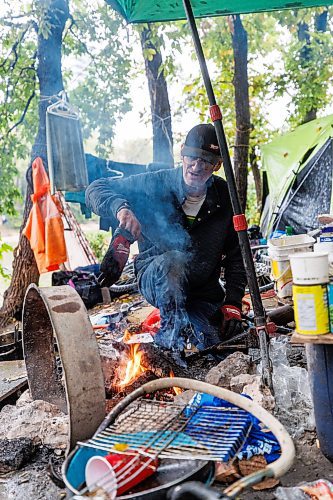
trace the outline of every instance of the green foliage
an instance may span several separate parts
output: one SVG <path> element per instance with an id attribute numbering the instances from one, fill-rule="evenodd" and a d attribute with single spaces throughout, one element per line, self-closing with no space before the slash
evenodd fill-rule
<path id="1" fill-rule="evenodd" d="M 249 227 L 250 226 L 254 224 L 259 224 L 260 220 L 260 210 L 259 212 L 257 201 L 255 188 L 254 181 L 252 176 L 249 176 L 248 183 L 247 197 L 246 216 Z"/>
<path id="2" fill-rule="evenodd" d="M 21 159 L 25 159 L 29 153 L 30 146 L 37 129 L 36 116 L 37 109 L 36 88 L 36 72 L 35 68 L 36 56 L 36 45 L 33 40 L 34 26 L 31 20 L 26 20 L 22 23 L 8 22 L 5 16 L 0 22 L 0 141 L 0 213 L 15 214 L 15 201 L 21 196 L 15 184 L 15 178 L 17 174 L 16 164 Z"/>
<path id="3" fill-rule="evenodd" d="M 290 42 L 284 47 L 280 47 L 283 68 L 279 75 L 273 83 L 276 96 L 288 94 L 292 97 L 289 106 L 289 123 L 293 128 L 324 110 L 331 100 L 331 87 L 333 80 L 333 49 L 331 15 L 333 9 L 328 9 L 328 21 L 324 29 L 318 27 L 318 19 L 327 12 L 325 8 L 302 10 L 277 13 L 273 14 L 281 25 L 289 28 Z"/>
<path id="4" fill-rule="evenodd" d="M 87 233 L 87 238 L 91 247 L 99 262 L 102 260 L 108 248 L 109 242 L 109 236 L 106 234 L 99 232 L 97 233 Z"/>
<path id="5" fill-rule="evenodd" d="M 130 104 L 128 94 L 129 48 L 126 42 L 124 22 L 115 16 L 111 9 L 104 1 L 90 2 L 86 0 L 71 0 L 72 18 L 68 23 L 63 45 L 63 53 L 73 61 L 80 57 L 85 70 L 73 80 L 73 71 L 69 69 L 64 79 L 70 90 L 69 94 L 71 101 L 80 109 L 83 126 L 84 137 L 89 138 L 93 136 L 98 140 L 97 152 L 105 155 L 110 153 L 116 120 L 125 112 L 129 110 Z M 28 164 L 32 144 L 38 128 L 38 84 L 36 71 L 37 65 L 37 34 L 47 38 L 52 27 L 48 15 L 50 0 L 35 0 L 31 3 L 7 3 L 0 20 L 0 188 L 0 213 L 15 214 L 15 202 L 21 195 L 16 186 L 17 162 L 23 160 Z"/>
<path id="6" fill-rule="evenodd" d="M 10 252 L 14 249 L 9 245 L 1 241 L 1 236 L 0 238 L 0 277 L 2 277 L 4 279 L 9 279 L 10 277 L 10 276 L 5 270 L 1 264 L 1 262 L 3 258 L 3 254 L 6 252 Z"/>
<path id="7" fill-rule="evenodd" d="M 107 156 L 112 152 L 112 143 L 116 121 L 130 109 L 129 89 L 130 53 L 129 43 L 126 39 L 126 31 L 124 23 L 105 2 L 91 2 L 87 0 L 72 0 L 71 5 L 71 20 L 64 38 L 63 49 L 64 53 L 72 59 L 77 56 L 84 66 L 82 74 L 76 75 L 73 81 L 73 71 L 69 71 L 65 76 L 65 87 L 68 91 L 71 102 L 79 108 L 83 127 L 83 134 L 86 139 L 96 136 L 97 140 L 96 153 Z"/>

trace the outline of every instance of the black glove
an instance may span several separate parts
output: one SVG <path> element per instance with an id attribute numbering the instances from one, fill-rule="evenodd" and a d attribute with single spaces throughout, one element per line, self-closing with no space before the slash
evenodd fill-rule
<path id="1" fill-rule="evenodd" d="M 109 287 L 118 281 L 127 262 L 130 250 L 130 244 L 133 243 L 134 239 L 129 231 L 119 228 L 117 228 L 113 236 L 108 249 L 101 263 L 100 268 L 101 273 L 98 277 L 98 282 L 101 287 Z"/>
<path id="2" fill-rule="evenodd" d="M 235 306 L 229 305 L 222 305 L 221 310 L 223 315 L 222 330 L 222 339 L 225 340 L 230 339 L 235 336 L 241 334 L 244 330 L 242 323 L 241 310 Z"/>

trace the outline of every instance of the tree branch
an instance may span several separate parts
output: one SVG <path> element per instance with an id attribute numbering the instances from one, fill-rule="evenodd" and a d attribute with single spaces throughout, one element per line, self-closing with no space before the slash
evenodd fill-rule
<path id="1" fill-rule="evenodd" d="M 18 38 L 14 43 L 9 52 L 7 56 L 4 60 L 0 65 L 0 69 L 5 67 L 6 63 L 8 62 L 11 55 L 14 51 L 14 60 L 9 66 L 10 70 L 14 69 L 18 59 L 17 49 L 19 45 L 23 42 L 24 38 L 28 32 L 30 28 L 34 26 L 34 21 L 29 21 L 29 22 L 26 26 L 25 24 L 25 29 L 21 32 Z"/>
<path id="2" fill-rule="evenodd" d="M 6 136 L 2 136 L 1 139 L 3 139 L 9 135 L 13 130 L 23 122 L 30 105 L 32 101 L 36 94 L 34 89 L 33 91 L 29 98 L 28 99 L 22 114 L 19 120 L 7 131 Z"/>

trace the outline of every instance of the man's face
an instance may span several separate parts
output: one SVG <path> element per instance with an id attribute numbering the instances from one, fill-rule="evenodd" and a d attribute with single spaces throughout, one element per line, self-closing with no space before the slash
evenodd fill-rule
<path id="1" fill-rule="evenodd" d="M 203 159 L 195 157 L 187 156 L 182 156 L 183 172 L 183 178 L 186 185 L 192 188 L 197 189 L 204 188 L 207 181 L 211 176 L 215 170 L 219 169 L 219 165 L 214 165 Z"/>

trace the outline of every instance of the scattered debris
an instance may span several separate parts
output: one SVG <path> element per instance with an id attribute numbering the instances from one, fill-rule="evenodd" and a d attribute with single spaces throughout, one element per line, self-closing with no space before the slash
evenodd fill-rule
<path id="1" fill-rule="evenodd" d="M 278 500 L 307 500 L 310 498 L 313 500 L 333 500 L 333 484 L 325 479 L 321 479 L 314 482 L 308 483 L 303 483 L 296 487 L 288 487 L 290 488 L 280 487 L 278 488 L 275 495 Z"/>
<path id="2" fill-rule="evenodd" d="M 243 373 L 233 377 L 230 381 L 230 389 L 234 392 L 241 394 L 243 391 L 244 386 L 247 385 L 251 384 L 255 381 L 258 376 L 258 375 L 253 374 Z"/>
<path id="3" fill-rule="evenodd" d="M 9 478 L 5 486 L 6 490 L 6 498 L 12 500 L 32 499 L 37 500 L 59 500 L 65 496 L 65 492 L 57 487 L 52 481 L 46 472 L 45 468 L 41 466 L 36 466 L 28 470 L 25 470 L 14 475 L 13 477 Z"/>
<path id="4" fill-rule="evenodd" d="M 230 484 L 241 478 L 240 470 L 239 469 L 238 464 L 237 462 L 229 463 L 220 462 L 216 464 L 215 481 L 220 482 L 226 484 Z"/>
<path id="5" fill-rule="evenodd" d="M 275 405 L 275 401 L 273 396 L 270 390 L 267 386 L 263 385 L 261 381 L 261 378 L 258 374 L 253 380 L 250 384 L 244 386 L 242 392 L 252 398 L 254 402 L 255 402 L 270 412 L 274 409 Z"/>

